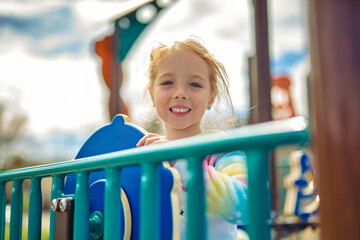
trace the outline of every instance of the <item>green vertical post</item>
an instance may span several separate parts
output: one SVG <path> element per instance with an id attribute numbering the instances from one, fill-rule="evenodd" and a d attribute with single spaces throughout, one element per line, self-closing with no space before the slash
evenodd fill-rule
<path id="1" fill-rule="evenodd" d="M 188 170 L 189 178 L 186 186 L 187 192 L 187 216 L 186 231 L 186 239 L 191 240 L 202 240 L 207 239 L 206 217 L 205 213 L 206 209 L 205 200 L 205 191 L 203 169 L 203 162 L 202 158 L 189 157 L 187 158 Z"/>
<path id="2" fill-rule="evenodd" d="M 41 182 L 41 178 L 32 178 L 31 181 L 31 186 L 29 204 L 29 206 L 28 237 L 29 240 L 36 239 L 41 239 L 41 235 L 42 215 L 42 201 Z"/>
<path id="3" fill-rule="evenodd" d="M 268 223 L 270 217 L 271 207 L 269 171 L 269 151 L 257 149 L 252 150 L 246 151 L 248 167 L 248 176 L 249 198 L 249 215 L 250 223 L 248 228 L 249 230 L 249 235 L 251 240 L 270 240 L 271 235 L 270 227 Z"/>
<path id="4" fill-rule="evenodd" d="M 56 175 L 52 176 L 52 184 L 51 197 L 51 201 L 56 198 L 61 197 L 64 191 L 64 176 L 62 175 Z M 54 240 L 55 238 L 55 213 L 50 207 L 50 229 L 49 238 L 50 240 Z"/>
<path id="5" fill-rule="evenodd" d="M 89 225 L 90 209 L 89 184 L 88 177 L 89 173 L 84 171 L 76 173 L 76 182 L 75 197 L 74 202 L 75 200 L 74 219 L 74 239 L 79 240 L 88 240 L 90 232 Z"/>
<path id="6" fill-rule="evenodd" d="M 22 223 L 23 203 L 23 196 L 22 185 L 23 181 L 21 180 L 14 180 L 13 182 L 13 186 L 11 198 L 11 206 L 10 227 L 10 240 L 17 240 L 21 239 L 22 227 Z"/>
<path id="7" fill-rule="evenodd" d="M 6 220 L 5 222 L 6 204 L 7 204 L 6 199 L 6 182 L 0 182 L 0 240 L 4 240 L 5 238 L 5 226 Z"/>
<path id="8" fill-rule="evenodd" d="M 159 197 L 160 195 L 160 184 L 159 163 L 147 163 L 142 165 L 141 188 L 141 195 L 140 212 L 140 239 L 144 240 L 149 239 L 159 239 L 160 235 L 160 209 L 159 205 L 160 201 Z"/>
<path id="9" fill-rule="evenodd" d="M 121 190 L 121 173 L 119 168 L 107 168 L 106 171 L 105 197 L 105 201 L 104 212 L 105 210 L 104 219 L 105 224 L 104 229 L 104 240 L 122 239 L 121 232 Z"/>

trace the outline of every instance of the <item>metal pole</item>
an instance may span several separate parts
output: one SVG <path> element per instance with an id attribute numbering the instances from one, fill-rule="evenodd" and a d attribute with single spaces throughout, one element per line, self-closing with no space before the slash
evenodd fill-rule
<path id="1" fill-rule="evenodd" d="M 360 32 L 356 24 L 360 22 L 360 2 L 351 0 L 330 0 L 326 1 L 314 0 L 308 0 L 309 14 L 310 43 L 311 63 L 310 85 L 311 93 L 311 109 L 314 150 L 315 159 L 319 178 L 320 208 L 321 235 L 323 239 L 329 240 L 340 239 L 360 239 L 360 209 L 359 205 L 360 199 L 360 194 L 358 190 L 360 183 L 360 123 Z"/>
<path id="2" fill-rule="evenodd" d="M 256 63 L 256 77 L 252 80 L 256 82 L 254 85 L 257 89 L 252 90 L 257 92 L 257 102 L 254 102 L 255 106 L 254 110 L 256 111 L 254 120 L 255 121 L 251 123 L 256 123 L 268 121 L 272 121 L 271 112 L 271 99 L 270 95 L 271 89 L 271 83 L 270 72 L 269 57 L 268 34 L 267 5 L 267 1 L 261 0 L 253 0 L 254 7 L 255 33 L 256 55 L 255 61 Z"/>

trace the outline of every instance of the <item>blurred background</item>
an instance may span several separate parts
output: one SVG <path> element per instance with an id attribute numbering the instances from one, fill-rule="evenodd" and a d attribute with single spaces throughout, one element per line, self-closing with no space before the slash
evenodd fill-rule
<path id="1" fill-rule="evenodd" d="M 75 0 L 71 1 L 7 0 L 0 3 L 0 169 L 6 169 L 35 164 L 67 160 L 74 158 L 81 145 L 95 130 L 111 121 L 111 91 L 104 72 L 106 49 L 106 42 L 118 29 L 123 30 L 122 38 L 117 40 L 117 47 L 123 50 L 117 53 L 121 66 L 121 72 L 114 73 L 121 79 L 119 94 L 123 105 L 119 106 L 130 116 L 131 121 L 147 129 L 155 115 L 146 92 L 148 59 L 150 51 L 159 43 L 167 43 L 193 36 L 198 37 L 215 57 L 224 64 L 229 74 L 231 95 L 240 124 L 246 124 L 250 109 L 257 106 L 251 106 L 249 99 L 249 75 L 248 58 L 254 55 L 255 47 L 253 3 L 249 0 L 165 0 L 156 2 L 158 9 L 144 5 L 144 1 L 131 0 L 103 1 L 89 1 Z M 289 90 L 296 115 L 308 116 L 306 79 L 309 73 L 308 38 L 305 0 L 273 0 L 268 2 L 269 41 L 271 74 L 274 78 L 286 76 L 291 82 Z M 219 116 L 226 119 L 228 111 L 220 102 L 217 107 L 207 113 L 213 120 Z M 285 94 L 273 91 L 272 102 L 283 100 Z M 141 29 L 131 25 L 134 15 L 138 22 L 145 24 Z M 135 15 L 131 13 L 134 9 L 139 9 Z"/>
<path id="2" fill-rule="evenodd" d="M 237 119 L 236 127 L 254 123 L 254 115 L 259 112 L 268 113 L 265 120 L 280 119 L 300 115 L 312 119 L 312 134 L 317 152 L 316 158 L 323 191 L 320 196 L 326 196 L 326 203 L 322 204 L 321 217 L 324 239 L 352 239 L 357 233 L 355 223 L 359 222 L 356 210 L 359 195 L 354 191 L 358 174 L 358 139 L 356 133 L 359 116 L 353 103 L 358 102 L 358 72 L 356 67 L 359 35 L 350 24 L 359 18 L 359 4 L 354 1 L 332 1 L 324 3 L 320 1 L 286 0 L 115 0 L 1 0 L 0 5 L 0 171 L 46 163 L 51 163 L 73 159 L 86 139 L 97 129 L 110 122 L 114 115 L 121 112 L 130 116 L 131 121 L 150 131 L 161 133 L 163 128 L 158 122 L 146 90 L 149 53 L 158 43 L 166 43 L 191 37 L 197 37 L 217 59 L 225 65 L 230 79 L 230 91 Z M 298 148 L 278 148 L 271 162 L 272 188 L 272 218 L 276 219 L 284 204 L 285 190 L 283 180 L 291 171 L 289 154 Z M 221 100 L 212 110 L 206 113 L 203 128 L 229 129 L 230 110 Z M 49 194 L 51 179 L 43 178 L 43 203 L 48 212 L 43 215 L 43 224 L 48 224 Z M 311 100 L 308 85 L 310 68 L 308 16 L 311 21 L 310 37 L 312 47 Z M 30 183 L 27 179 L 24 183 L 24 227 L 26 215 Z M 258 59 L 259 72 L 254 71 L 256 47 L 258 56 L 267 56 Z M 12 183 L 8 181 L 6 185 L 8 202 Z M 6 220 L 8 225 L 10 214 L 7 204 Z M 300 239 L 318 239 L 315 233 L 313 237 L 305 236 Z M 313 103 L 312 109 L 313 116 L 309 116 L 309 106 Z M 259 12 L 268 16 L 261 19 Z M 263 11 L 267 2 L 267 12 Z M 257 7 L 254 12 L 254 1 Z"/>
<path id="3" fill-rule="evenodd" d="M 0 4 L 0 170 L 11 169 L 73 159 L 86 139 L 96 130 L 109 122 L 119 112 L 129 115 L 132 122 L 137 124 L 149 131 L 162 132 L 162 127 L 159 123 L 146 90 L 149 55 L 152 49 L 160 43 L 167 43 L 192 37 L 198 38 L 215 57 L 224 64 L 229 76 L 231 97 L 234 105 L 238 126 L 248 124 L 251 112 L 258 104 L 250 101 L 250 76 L 249 65 L 255 54 L 254 9 L 252 0 L 102 0 L 56 0 L 52 1 L 30 0 L 2 0 Z M 304 0 L 270 0 L 268 4 L 270 71 L 272 79 L 271 98 L 273 110 L 272 119 L 278 119 L 299 115 L 308 117 L 308 92 L 307 81 L 310 70 L 306 4 Z M 224 102 L 220 101 L 211 111 L 207 111 L 203 127 L 229 129 L 230 110 Z M 44 178 L 42 182 L 44 209 L 49 209 L 51 179 Z M 24 191 L 30 190 L 30 181 L 24 181 Z M 43 224 L 48 224 L 48 214 L 43 214 Z M 10 197 L 11 183 L 9 183 L 7 196 Z M 24 194 L 24 202 L 26 207 L 28 194 Z"/>

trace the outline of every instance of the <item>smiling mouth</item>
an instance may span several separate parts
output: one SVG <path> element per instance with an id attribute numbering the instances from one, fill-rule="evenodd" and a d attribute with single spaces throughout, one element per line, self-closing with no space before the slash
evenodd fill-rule
<path id="1" fill-rule="evenodd" d="M 171 112 L 178 113 L 186 113 L 190 111 L 190 109 L 186 108 L 170 108 Z"/>

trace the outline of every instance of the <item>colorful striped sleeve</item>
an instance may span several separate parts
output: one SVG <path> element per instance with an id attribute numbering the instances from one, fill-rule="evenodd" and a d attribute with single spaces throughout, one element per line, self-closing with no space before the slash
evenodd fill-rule
<path id="1" fill-rule="evenodd" d="M 238 225 L 243 225 L 248 223 L 248 205 L 247 200 L 248 196 L 247 185 L 247 172 L 246 157 L 243 152 L 238 151 L 222 155 L 212 155 L 207 157 L 204 162 L 206 185 L 206 190 L 207 212 Z"/>

